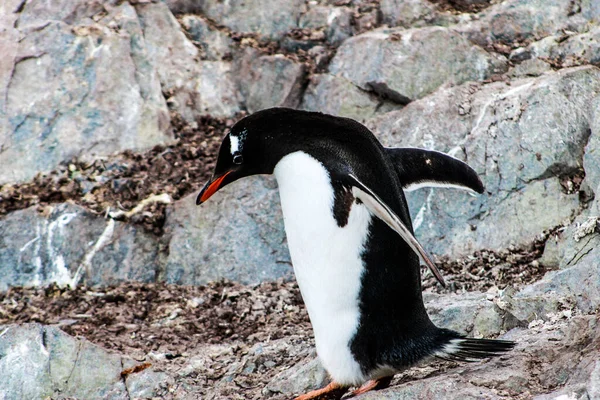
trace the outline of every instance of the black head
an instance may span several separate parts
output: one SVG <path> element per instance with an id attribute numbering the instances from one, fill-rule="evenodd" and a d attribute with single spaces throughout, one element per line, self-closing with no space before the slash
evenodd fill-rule
<path id="1" fill-rule="evenodd" d="M 319 113 L 302 111 L 284 108 L 273 108 L 257 112 L 237 122 L 223 140 L 212 179 L 204 186 L 197 199 L 197 204 L 203 203 L 222 187 L 243 177 L 259 174 L 271 174 L 279 161 L 286 155 L 299 150 L 305 151 L 321 160 L 347 158 L 343 153 L 353 144 L 355 148 L 364 149 L 365 145 L 359 142 L 366 140 L 375 143 L 376 139 L 365 127 L 353 120 Z"/>
<path id="2" fill-rule="evenodd" d="M 259 174 L 271 174 L 275 165 L 285 154 L 289 153 L 292 145 L 289 141 L 282 140 L 282 136 L 291 136 L 292 132 L 293 118 L 294 111 L 286 109 L 270 109 L 255 113 L 237 122 L 223 140 L 220 148 L 213 176 L 204 187 L 198 196 L 196 203 L 201 204 L 209 198 L 222 187 L 243 177 Z"/>

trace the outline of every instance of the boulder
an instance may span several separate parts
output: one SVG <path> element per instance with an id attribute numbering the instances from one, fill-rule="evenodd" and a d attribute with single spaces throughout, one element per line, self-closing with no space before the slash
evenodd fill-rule
<path id="1" fill-rule="evenodd" d="M 109 352 L 83 339 L 77 339 L 54 327 L 37 324 L 27 324 L 22 326 L 14 325 L 0 326 L 0 374 L 3 378 L 0 390 L 0 396 L 7 400 L 30 398 L 79 398 L 128 399 L 142 397 L 150 397 L 160 394 L 160 384 L 171 380 L 165 373 L 157 372 L 150 368 L 124 378 L 120 375 L 123 370 L 140 364 L 129 358 Z"/>
<path id="2" fill-rule="evenodd" d="M 247 49 L 236 64 L 236 80 L 241 94 L 244 98 L 246 109 L 251 113 L 270 107 L 283 107 L 296 108 L 300 102 L 304 86 L 306 71 L 304 65 L 288 58 L 281 54 L 271 55 L 261 55 L 253 49 Z"/>
<path id="3" fill-rule="evenodd" d="M 443 89 L 398 111 L 391 112 L 372 119 L 368 124 L 386 145 L 423 147 L 447 152 L 469 163 L 480 175 L 486 188 L 484 196 L 472 197 L 460 191 L 445 189 L 427 189 L 410 193 L 408 197 L 416 234 L 431 252 L 455 257 L 464 256 L 479 249 L 501 249 L 511 245 L 526 246 L 542 232 L 562 224 L 578 214 L 582 205 L 575 189 L 566 184 L 582 166 L 586 144 L 590 138 L 595 104 L 600 93 L 600 69 L 593 67 L 578 67 L 544 75 L 540 77 L 514 81 L 509 85 L 500 82 L 483 85 L 470 83 L 454 88 Z"/>
<path id="4" fill-rule="evenodd" d="M 321 112 L 338 116 L 352 118 L 363 123 L 378 114 L 401 108 L 401 105 L 386 100 L 377 96 L 373 93 L 361 89 L 345 78 L 329 74 L 319 74 L 311 76 L 309 84 L 304 94 L 301 106 L 304 110 Z"/>
<path id="5" fill-rule="evenodd" d="M 506 71 L 506 61 L 503 57 L 488 53 L 452 30 L 439 27 L 429 27 L 417 29 L 381 28 L 346 40 L 339 48 L 329 67 L 330 73 L 346 78 L 364 90 L 371 91 L 398 103 L 405 104 L 431 93 L 444 84 L 460 84 L 466 81 L 486 79 L 493 75 Z"/>
<path id="6" fill-rule="evenodd" d="M 161 279 L 169 283 L 192 284 L 201 284 L 222 279 L 228 279 L 243 283 L 250 284 L 290 276 L 292 269 L 286 242 L 278 193 L 273 177 L 256 177 L 243 179 L 225 187 L 199 208 L 195 203 L 197 193 L 192 194 L 177 202 L 168 210 L 165 229 L 169 242 L 168 256 Z"/>
<path id="7" fill-rule="evenodd" d="M 13 212 L 0 220 L 0 290 L 5 290 L 12 286 L 46 286 L 53 283 L 63 286 L 73 287 L 79 283 L 90 285 L 109 285 L 130 280 L 149 282 L 155 281 L 159 263 L 159 248 L 157 239 L 139 227 L 92 214 L 81 207 L 65 203 L 39 211 L 34 207 Z"/>
<path id="8" fill-rule="evenodd" d="M 4 50 L 0 67 L 0 184 L 31 179 L 37 172 L 51 170 L 63 161 L 80 156 L 104 155 L 127 149 L 143 150 L 172 139 L 169 133 L 169 117 L 156 72 L 150 65 L 151 60 L 134 8 L 127 3 L 115 6 L 98 2 L 71 1 L 32 1 L 25 3 L 19 13 L 3 15 L 0 21 L 0 44 Z"/>

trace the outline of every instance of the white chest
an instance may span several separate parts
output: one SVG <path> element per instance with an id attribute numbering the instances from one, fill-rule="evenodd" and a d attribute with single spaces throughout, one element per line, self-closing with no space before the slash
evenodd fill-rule
<path id="1" fill-rule="evenodd" d="M 361 256 L 367 237 L 371 215 L 364 205 L 353 203 L 347 225 L 339 228 L 332 214 L 334 194 L 327 171 L 320 162 L 303 152 L 295 152 L 284 157 L 277 165 L 274 172 L 278 182 L 288 243 L 296 277 L 313 326 L 318 355 L 335 382 L 351 384 L 363 382 L 364 377 L 349 348 L 349 343 L 357 329 L 359 318 L 359 299 L 360 283 L 364 268 Z"/>

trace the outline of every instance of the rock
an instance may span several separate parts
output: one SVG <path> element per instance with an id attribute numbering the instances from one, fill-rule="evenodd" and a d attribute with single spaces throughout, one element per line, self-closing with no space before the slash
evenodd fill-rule
<path id="1" fill-rule="evenodd" d="M 329 377 L 326 371 L 323 367 L 318 359 L 311 356 L 302 362 L 289 369 L 284 371 L 273 378 L 266 386 L 263 392 L 267 395 L 271 395 L 277 393 L 285 394 L 298 393 L 305 393 L 315 389 L 326 386 L 329 381 Z"/>
<path id="2" fill-rule="evenodd" d="M 297 22 L 304 8 L 304 1 L 299 0 L 274 2 L 265 0 L 248 0 L 244 2 L 224 2 L 217 0 L 209 0 L 197 3 L 198 10 L 210 18 L 234 31 L 244 33 L 255 33 L 272 39 L 276 39 L 292 29 L 297 27 Z M 173 1 L 170 3 L 185 3 L 187 2 Z M 183 8 L 180 4 L 179 9 Z"/>
<path id="3" fill-rule="evenodd" d="M 455 27 L 457 31 L 465 33 L 470 39 L 482 46 L 490 45 L 496 42 L 511 44 L 534 41 L 549 35 L 553 35 L 565 30 L 577 32 L 583 30 L 587 22 L 592 20 L 596 17 L 592 7 L 588 4 L 578 6 L 568 0 L 558 0 L 551 3 L 541 0 L 509 0 L 492 5 L 479 14 L 478 18 L 470 23 L 460 24 Z"/>
<path id="4" fill-rule="evenodd" d="M 212 61 L 198 62 L 201 56 L 198 50 L 182 31 L 178 22 L 164 3 L 139 4 L 136 8 L 140 21 L 144 30 L 144 34 L 152 64 L 158 73 L 163 90 L 168 96 L 167 101 L 172 109 L 176 110 L 186 121 L 193 123 L 199 116 L 210 115 L 216 117 L 228 117 L 240 111 L 240 100 L 231 73 L 231 64 L 223 61 Z"/>
<path id="5" fill-rule="evenodd" d="M 558 245 L 558 257 L 560 270 L 550 272 L 541 280 L 525 288 L 519 295 L 523 296 L 546 295 L 550 294 L 554 297 L 560 296 L 576 305 L 578 309 L 586 313 L 594 312 L 600 305 L 600 277 L 598 273 L 598 260 L 600 256 L 600 234 L 597 223 L 598 217 L 586 217 L 582 216 L 563 233 L 561 241 Z M 587 222 L 593 223 L 589 234 L 581 233 L 582 227 Z"/>
<path id="6" fill-rule="evenodd" d="M 415 29 L 381 29 L 366 33 L 346 40 L 338 50 L 329 67 L 330 73 L 346 78 L 364 90 L 373 91 L 398 103 L 404 104 L 427 95 L 446 83 L 460 84 L 470 80 L 482 80 L 506 70 L 506 63 L 503 58 L 489 54 L 451 30 L 438 27 Z"/>
<path id="7" fill-rule="evenodd" d="M 348 117 L 363 122 L 377 114 L 401 108 L 401 105 L 396 104 L 377 97 L 372 93 L 364 91 L 345 78 L 329 74 L 320 74 L 311 76 L 309 84 L 305 92 L 301 106 L 304 110 L 321 112 L 344 117 Z"/>
<path id="8" fill-rule="evenodd" d="M 200 52 L 199 57 L 206 60 L 219 61 L 232 56 L 232 51 L 233 41 L 225 32 L 213 28 L 203 17 L 196 15 L 183 15 L 180 20 L 182 25 L 185 29 L 193 43 L 200 47 Z"/>
<path id="9" fill-rule="evenodd" d="M 213 345 L 202 344 L 194 349 L 194 354 L 183 368 L 178 368 L 176 382 L 185 389 L 174 395 L 178 398 L 200 398 L 216 399 L 229 398 L 242 400 L 250 397 L 247 391 L 241 392 L 239 387 L 251 387 L 257 384 L 255 398 L 269 398 L 280 399 L 289 398 L 291 392 L 287 391 L 283 393 L 279 390 L 303 390 L 308 381 L 319 386 L 325 372 L 315 364 L 316 360 L 289 368 L 289 364 L 297 360 L 308 360 L 314 358 L 314 342 L 309 338 L 297 335 L 290 335 L 280 339 L 273 339 L 251 345 L 239 342 Z M 308 376 L 298 376 L 292 373 L 298 368 L 306 372 Z M 209 384 L 201 385 L 198 391 L 198 377 L 203 380 L 210 380 Z M 272 376 L 276 377 L 269 381 Z"/>
<path id="10" fill-rule="evenodd" d="M 434 4 L 427 0 L 382 0 L 380 4 L 381 14 L 382 12 L 383 22 L 391 27 L 399 26 L 404 28 L 421 27 L 427 25 L 447 25 L 452 22 L 456 22 L 457 18 L 450 14 L 439 12 Z"/>
<path id="11" fill-rule="evenodd" d="M 299 24 L 299 28 L 318 30 L 323 30 L 327 41 L 332 45 L 337 46 L 354 34 L 353 27 L 353 10 L 348 7 L 335 7 L 318 5 L 316 6 L 311 6 L 309 10 L 300 17 Z"/>
<path id="12" fill-rule="evenodd" d="M 73 287 L 78 283 L 90 285 L 108 285 L 129 280 L 148 282 L 154 281 L 157 275 L 159 250 L 157 239 L 136 226 L 97 216 L 78 206 L 66 203 L 53 207 L 44 214 L 37 211 L 35 207 L 13 212 L 3 218 L 0 222 L 0 290 L 5 290 L 12 286 L 46 286 L 53 283 L 63 286 L 69 285 Z"/>
<path id="13" fill-rule="evenodd" d="M 600 64 L 600 27 L 596 27 L 585 33 L 569 36 L 565 35 L 557 36 L 548 36 L 525 47 L 517 49 L 511 53 L 510 58 L 512 60 L 519 61 L 525 59 L 541 59 L 554 64 L 555 66 L 568 67 L 587 64 L 592 64 L 596 65 Z"/>
<path id="14" fill-rule="evenodd" d="M 0 390 L 0 395 L 3 399 L 44 398 L 50 397 L 71 398 L 87 398 L 128 399 L 139 396 L 151 397 L 158 394 L 159 384 L 170 380 L 166 374 L 147 369 L 137 374 L 133 374 L 125 379 L 121 377 L 121 371 L 138 364 L 132 360 L 107 351 L 83 339 L 75 339 L 57 328 L 38 324 L 27 324 L 22 326 L 14 325 L 0 326 L 0 374 L 3 378 L 3 384 Z"/>
<path id="15" fill-rule="evenodd" d="M 168 212 L 165 230 L 169 238 L 169 252 L 163 279 L 169 283 L 192 284 L 202 284 L 224 278 L 244 283 L 254 283 L 290 276 L 291 264 L 286 242 L 278 194 L 273 178 L 251 177 L 236 182 L 222 189 L 200 208 L 194 204 L 197 194 L 193 194 L 175 203 Z"/>
<path id="16" fill-rule="evenodd" d="M 594 67 L 580 67 L 544 75 L 539 78 L 515 81 L 509 86 L 501 82 L 484 85 L 468 84 L 454 88 L 443 89 L 424 99 L 413 103 L 404 108 L 373 119 L 368 124 L 386 145 L 425 147 L 449 153 L 468 162 L 480 175 L 486 188 L 486 195 L 471 197 L 459 191 L 432 189 L 410 193 L 408 197 L 414 222 L 415 232 L 426 248 L 434 253 L 460 257 L 479 249 L 500 249 L 512 245 L 523 246 L 533 241 L 538 234 L 559 225 L 580 212 L 581 205 L 577 193 L 565 193 L 561 180 L 578 170 L 582 164 L 586 143 L 589 138 L 594 103 L 600 92 L 600 70 Z"/>
<path id="17" fill-rule="evenodd" d="M 238 65 L 236 75 L 240 91 L 244 98 L 247 110 L 252 113 L 262 109 L 273 107 L 283 107 L 296 108 L 300 102 L 303 89 L 306 71 L 304 66 L 280 54 L 272 55 L 258 55 L 257 51 L 249 49 L 245 52 Z"/>
<path id="18" fill-rule="evenodd" d="M 0 19 L 2 34 L 0 40 L 4 55 L 0 67 L 0 116 L 0 184 L 31 179 L 37 172 L 51 170 L 61 162 L 84 154 L 88 156 L 103 155 L 126 149 L 145 150 L 157 144 L 171 141 L 168 112 L 155 71 L 149 67 L 150 59 L 134 9 L 127 3 L 114 7 L 106 5 L 108 12 L 97 2 L 56 2 L 33 1 L 25 3 L 20 14 L 11 14 Z"/>
<path id="19" fill-rule="evenodd" d="M 552 71 L 552 68 L 549 63 L 546 62 L 539 59 L 530 59 L 522 62 L 514 67 L 508 74 L 512 77 L 520 78 L 527 77 L 535 77 L 540 76 L 547 72 Z"/>
<path id="20" fill-rule="evenodd" d="M 24 1 L 22 0 L 6 0 L 1 4 L 0 5 L 0 16 L 4 16 L 8 14 L 15 13 L 24 5 Z"/>
<path id="21" fill-rule="evenodd" d="M 591 207 L 595 214 L 600 214 L 600 98 L 596 98 L 593 102 L 592 107 L 593 112 L 591 126 L 591 135 L 585 149 L 585 154 L 583 160 L 583 167 L 586 172 L 586 177 L 583 183 L 584 186 L 588 186 L 595 195 L 595 201 Z"/>
<path id="22" fill-rule="evenodd" d="M 234 71 L 231 63 L 219 61 L 204 61 L 198 66 L 194 80 L 194 94 L 196 103 L 192 103 L 195 111 L 193 115 L 194 120 L 200 116 L 209 116 L 221 118 L 229 117 L 241 111 L 242 98 L 238 92 L 233 75 Z M 175 102 L 179 102 L 178 96 L 175 96 Z"/>

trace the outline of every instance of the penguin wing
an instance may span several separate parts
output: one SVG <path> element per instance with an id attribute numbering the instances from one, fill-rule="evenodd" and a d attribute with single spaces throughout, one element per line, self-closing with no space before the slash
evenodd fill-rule
<path id="1" fill-rule="evenodd" d="M 484 189 L 483 184 L 475 171 L 467 164 L 455 158 L 440 152 L 416 148 L 386 148 L 385 152 L 391 160 L 404 190 L 409 191 L 415 190 L 422 187 L 453 187 L 470 191 L 470 192 L 483 193 Z"/>
<path id="2" fill-rule="evenodd" d="M 441 274 L 429 256 L 411 232 L 401 220 L 375 193 L 362 183 L 353 175 L 349 173 L 348 177 L 352 180 L 352 193 L 356 198 L 360 199 L 371 212 L 383 221 L 392 229 L 397 232 L 404 241 L 410 246 L 413 251 L 419 255 L 443 287 L 447 286 Z"/>

